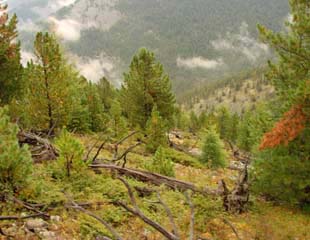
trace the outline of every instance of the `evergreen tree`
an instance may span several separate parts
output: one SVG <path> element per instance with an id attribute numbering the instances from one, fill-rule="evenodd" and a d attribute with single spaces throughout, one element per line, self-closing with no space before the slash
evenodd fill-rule
<path id="1" fill-rule="evenodd" d="M 109 81 L 104 77 L 102 77 L 96 85 L 98 89 L 99 96 L 101 100 L 104 105 L 105 110 L 108 111 L 111 107 L 112 102 L 115 97 L 116 97 L 116 91 Z"/>
<path id="2" fill-rule="evenodd" d="M 230 136 L 231 122 L 231 117 L 229 112 L 227 108 L 226 107 L 222 107 L 218 109 L 217 113 L 217 117 L 219 133 L 221 138 L 225 140 L 229 140 Z"/>
<path id="3" fill-rule="evenodd" d="M 32 160 L 31 155 L 26 146 L 20 147 L 17 139 L 18 127 L 14 124 L 10 123 L 6 108 L 0 108 L 0 191 L 17 191 L 21 189 L 29 184 L 29 177 L 31 176 L 33 163 Z"/>
<path id="4" fill-rule="evenodd" d="M 236 143 L 238 138 L 238 131 L 239 119 L 240 119 L 238 114 L 236 113 L 234 113 L 231 117 L 229 126 L 228 139 L 230 141 L 233 143 Z"/>
<path id="5" fill-rule="evenodd" d="M 22 67 L 20 63 L 21 58 L 20 55 L 20 45 L 16 39 L 18 35 L 16 28 L 18 23 L 16 14 L 10 20 L 7 13 L 7 6 L 0 3 L 0 74 L 0 104 L 8 104 L 13 97 L 20 97 L 21 92 L 23 87 L 22 80 Z"/>
<path id="6" fill-rule="evenodd" d="M 204 144 L 202 148 L 202 151 L 201 162 L 208 165 L 212 168 L 214 168 L 225 167 L 227 163 L 226 164 L 226 159 L 227 155 L 224 148 L 224 144 L 221 140 L 219 134 L 215 131 L 214 127 L 210 127 L 212 128 L 208 129 L 204 140 Z"/>
<path id="7" fill-rule="evenodd" d="M 273 129 L 265 134 L 260 146 L 261 151 L 258 155 L 257 159 L 254 163 L 255 168 L 253 172 L 255 181 L 254 186 L 260 192 L 267 194 L 275 199 L 287 201 L 293 203 L 310 204 L 310 196 L 309 192 L 310 186 L 309 177 L 310 167 L 309 163 L 310 141 L 310 86 L 309 82 L 310 62 L 310 2 L 307 0 L 290 0 L 291 10 L 292 22 L 286 24 L 290 29 L 287 33 L 275 33 L 261 26 L 259 28 L 263 41 L 268 44 L 274 49 L 278 56 L 278 61 L 274 63 L 269 62 L 269 70 L 267 76 L 274 86 L 277 96 L 277 104 L 278 108 L 275 112 L 275 117 L 276 123 Z"/>
<path id="8" fill-rule="evenodd" d="M 190 121 L 189 128 L 190 132 L 195 133 L 197 133 L 200 129 L 199 123 L 199 119 L 193 110 L 192 112 L 191 110 L 190 115 Z"/>
<path id="9" fill-rule="evenodd" d="M 119 101 L 115 100 L 113 102 L 112 100 L 110 111 L 109 111 L 111 118 L 110 122 L 110 126 L 112 130 L 114 137 L 120 137 L 125 133 L 126 129 L 126 121 L 124 117 L 122 115 L 122 109 Z"/>
<path id="10" fill-rule="evenodd" d="M 245 151 L 250 152 L 253 148 L 255 144 L 255 143 L 253 140 L 251 131 L 253 130 L 253 126 L 251 121 L 252 121 L 251 117 L 251 113 L 248 111 L 244 113 L 240 122 L 239 121 L 238 130 L 238 134 L 237 143 L 240 148 Z"/>
<path id="11" fill-rule="evenodd" d="M 167 145 L 167 135 L 166 137 L 167 130 L 167 126 L 164 119 L 161 117 L 159 112 L 157 109 L 156 105 L 155 105 L 152 111 L 151 116 L 147 123 L 146 130 L 147 138 L 148 136 L 147 143 L 147 147 L 148 151 L 153 152 L 155 152 L 158 147 L 163 146 L 163 147 Z"/>
<path id="12" fill-rule="evenodd" d="M 73 66 L 67 64 L 60 49 L 60 46 L 55 38 L 47 33 L 38 33 L 34 45 L 37 59 L 36 63 L 32 62 L 28 63 L 25 75 L 29 82 L 28 93 L 25 107 L 30 116 L 31 122 L 36 128 L 44 128 L 42 129 L 64 126 L 70 122 L 71 115 L 74 109 L 76 104 L 80 104 L 80 95 L 77 90 L 78 76 L 72 67 Z"/>
<path id="13" fill-rule="evenodd" d="M 65 173 L 66 176 L 69 177 L 71 176 L 73 171 L 77 173 L 80 173 L 82 169 L 87 169 L 87 165 L 85 161 L 83 161 L 83 157 L 84 149 L 82 144 L 70 133 L 65 129 L 63 129 L 61 135 L 57 138 L 55 142 L 57 147 L 59 151 L 59 157 L 57 160 L 57 164 L 60 175 L 61 176 L 65 175 L 61 173 Z"/>
<path id="14" fill-rule="evenodd" d="M 104 104 L 102 103 L 100 99 L 100 95 L 98 92 L 98 90 L 94 84 L 90 83 L 88 83 L 86 90 L 86 95 L 88 110 L 90 118 L 90 129 L 94 132 L 99 132 L 105 130 L 107 127 L 107 120 L 108 122 L 107 116 L 105 112 Z"/>
<path id="15" fill-rule="evenodd" d="M 171 86 L 169 77 L 164 72 L 163 67 L 160 63 L 156 61 L 154 54 L 143 48 L 139 52 L 133 59 L 131 63 L 129 72 L 124 74 L 125 80 L 121 92 L 121 101 L 125 111 L 132 125 L 138 125 L 143 128 L 145 128 L 147 122 L 151 115 L 154 105 L 156 105 L 159 112 L 163 119 L 167 120 L 171 125 L 173 121 L 175 98 L 171 91 Z"/>
<path id="16" fill-rule="evenodd" d="M 164 175 L 170 177 L 175 177 L 174 164 L 170 158 L 167 155 L 164 149 L 160 146 L 159 146 L 152 160 L 146 164 L 145 168 L 149 171 L 152 172 Z"/>

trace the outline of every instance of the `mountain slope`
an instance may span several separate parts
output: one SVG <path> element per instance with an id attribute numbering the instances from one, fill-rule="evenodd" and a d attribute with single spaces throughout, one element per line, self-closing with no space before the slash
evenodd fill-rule
<path id="1" fill-rule="evenodd" d="M 127 67 L 133 55 L 139 48 L 144 46 L 152 49 L 163 63 L 172 78 L 175 89 L 179 92 L 189 89 L 198 83 L 218 79 L 257 65 L 265 60 L 270 54 L 267 47 L 257 41 L 256 23 L 266 24 L 270 28 L 280 30 L 288 14 L 288 2 L 283 0 L 180 0 L 129 0 L 55 0 L 54 5 L 59 7 L 63 4 L 62 8 L 53 7 L 56 11 L 45 19 L 52 24 L 53 28 L 64 41 L 67 49 L 75 55 L 80 67 L 89 68 L 93 66 L 101 74 L 105 74 L 116 81 L 121 81 L 121 74 Z M 91 71 L 87 68 L 86 73 Z"/>

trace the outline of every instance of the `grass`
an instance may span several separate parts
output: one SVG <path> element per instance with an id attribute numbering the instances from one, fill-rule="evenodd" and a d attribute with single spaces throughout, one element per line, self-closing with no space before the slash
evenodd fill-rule
<path id="1" fill-rule="evenodd" d="M 104 169 L 100 175 L 88 169 L 73 174 L 71 178 L 54 179 L 50 163 L 35 166 L 36 170 L 33 177 L 32 185 L 20 193 L 20 197 L 31 202 L 44 203 L 55 207 L 50 211 L 50 215 L 57 215 L 61 217 L 61 221 L 56 223 L 50 223 L 48 227 L 62 239 L 93 239 L 99 235 L 109 235 L 106 229 L 97 221 L 82 213 L 64 207 L 67 201 L 62 191 L 68 192 L 77 202 L 86 202 L 93 203 L 88 209 L 107 221 L 122 235 L 125 240 L 140 239 L 162 240 L 162 236 L 137 218 L 129 214 L 121 208 L 111 204 L 116 200 L 121 200 L 129 204 L 126 188 L 118 180 L 113 178 L 114 174 Z M 230 215 L 223 211 L 221 198 L 210 197 L 195 195 L 192 199 L 195 205 L 195 212 L 196 218 L 195 231 L 197 235 L 214 240 L 232 240 L 237 239 L 230 226 L 223 222 L 223 218 L 227 219 L 237 230 L 242 240 L 298 240 L 310 240 L 310 215 L 296 209 L 283 206 L 275 206 L 252 195 L 252 205 L 247 213 L 240 215 Z M 200 187 L 209 187 L 216 188 L 219 180 L 225 179 L 231 189 L 238 172 L 226 169 L 212 170 L 202 166 L 198 160 L 173 149 L 169 149 L 169 153 L 175 164 L 176 178 L 182 180 L 191 182 Z M 187 239 L 190 217 L 190 209 L 183 194 L 163 187 L 150 186 L 132 179 L 128 179 L 131 186 L 148 187 L 159 190 L 162 198 L 170 208 L 181 233 L 181 239 Z M 159 205 L 154 203 L 157 199 L 154 193 L 153 195 L 143 198 L 136 196 L 138 204 L 145 214 L 170 230 L 171 226 L 164 209 Z M 128 167 L 141 168 L 152 156 L 143 154 L 143 148 L 139 148 L 135 152 L 128 155 Z M 10 204 L 5 205 L 1 203 L 0 207 L 1 215 L 20 215 L 25 210 Z M 18 235 L 14 239 L 40 239 L 35 235 L 30 235 L 23 230 L 23 221 L 17 221 Z M 108 147 L 100 154 L 101 158 L 113 156 Z M 7 221 L 1 221 L 0 229 L 7 229 L 7 226 L 13 226 Z M 89 142 L 88 137 L 83 137 L 81 141 L 85 144 Z M 124 150 L 127 146 L 123 146 L 120 151 Z"/>

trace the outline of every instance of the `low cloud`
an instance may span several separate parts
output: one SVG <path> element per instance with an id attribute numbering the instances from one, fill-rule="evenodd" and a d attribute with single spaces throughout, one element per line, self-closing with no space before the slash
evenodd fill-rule
<path id="1" fill-rule="evenodd" d="M 96 58 L 83 58 L 73 55 L 75 56 L 70 56 L 70 59 L 72 59 L 80 73 L 82 75 L 92 82 L 97 82 L 104 76 L 110 78 L 112 78 L 116 76 L 115 71 L 114 64 L 112 60 L 108 58 L 103 56 L 103 55 Z"/>
<path id="2" fill-rule="evenodd" d="M 75 3 L 77 1 L 75 0 L 50 0 L 48 4 L 48 7 L 54 10 L 55 11 L 56 11 L 64 7 L 70 6 L 71 5 Z"/>
<path id="3" fill-rule="evenodd" d="M 202 57 L 184 58 L 177 57 L 177 66 L 191 69 L 197 68 L 210 69 L 214 69 L 224 65 L 224 63 L 222 59 L 212 60 L 207 59 Z"/>
<path id="4" fill-rule="evenodd" d="M 37 32 L 41 30 L 41 28 L 31 20 L 29 19 L 25 20 L 25 21 L 23 20 L 19 21 L 18 25 L 18 29 L 22 31 L 31 32 Z"/>
<path id="5" fill-rule="evenodd" d="M 81 24 L 76 21 L 72 19 L 67 19 L 59 20 L 53 17 L 51 17 L 50 16 L 49 21 L 52 25 L 53 29 L 57 36 L 58 36 L 64 40 L 67 41 L 77 41 L 80 39 L 82 26 L 81 25 Z"/>
<path id="6" fill-rule="evenodd" d="M 260 58 L 266 56 L 269 52 L 268 46 L 256 40 L 249 32 L 247 23 L 243 22 L 239 29 L 239 33 L 235 33 L 235 34 L 228 32 L 225 36 L 211 42 L 211 44 L 215 50 L 225 52 L 230 52 L 242 54 L 245 57 L 252 62 L 256 62 Z"/>

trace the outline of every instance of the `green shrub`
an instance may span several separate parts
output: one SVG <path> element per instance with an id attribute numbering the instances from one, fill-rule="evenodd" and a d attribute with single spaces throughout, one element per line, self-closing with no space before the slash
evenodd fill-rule
<path id="1" fill-rule="evenodd" d="M 215 130 L 214 128 L 210 128 L 207 132 L 205 137 L 204 144 L 202 150 L 202 155 L 200 159 L 202 163 L 209 165 L 212 168 L 226 167 L 226 161 L 227 153 L 226 153 L 224 148 L 224 144 L 221 140 L 219 135 Z"/>
<path id="2" fill-rule="evenodd" d="M 146 133 L 148 137 L 147 143 L 146 147 L 149 152 L 154 153 L 160 146 L 164 147 L 167 146 L 168 141 L 166 136 L 167 128 L 166 124 L 164 120 L 160 115 L 158 111 L 156 106 L 154 106 L 151 116 L 147 123 L 146 129 Z"/>
<path id="3" fill-rule="evenodd" d="M 82 170 L 87 168 L 87 164 L 83 159 L 84 148 L 82 144 L 70 133 L 65 129 L 64 129 L 59 137 L 56 141 L 55 143 L 59 151 L 59 157 L 57 161 L 57 165 L 60 172 L 65 173 L 65 174 L 69 178 L 73 170 L 74 171 L 80 173 L 81 171 Z"/>
<path id="4" fill-rule="evenodd" d="M 174 168 L 174 164 L 170 158 L 169 159 L 165 151 L 162 147 L 159 147 L 156 152 L 153 158 L 150 162 L 146 164 L 145 168 L 150 171 L 156 173 L 168 176 L 170 177 L 174 177 L 175 175 Z"/>
<path id="5" fill-rule="evenodd" d="M 268 197 L 273 200 L 282 201 L 292 204 L 300 204 L 304 207 L 310 204 L 310 169 L 309 152 L 300 152 L 293 143 L 286 147 L 283 146 L 272 149 L 266 150 L 257 154 L 252 169 L 250 177 L 253 179 L 253 190 Z"/>
<path id="6" fill-rule="evenodd" d="M 29 178 L 30 178 L 32 171 L 33 164 L 32 160 L 31 155 L 26 146 L 20 147 L 18 143 L 17 137 L 18 129 L 16 125 L 9 122 L 9 118 L 7 114 L 7 108 L 0 108 L 0 191 L 18 191 L 27 186 Z"/>
<path id="7" fill-rule="evenodd" d="M 169 158 L 175 163 L 182 164 L 180 165 L 188 166 L 196 168 L 200 168 L 203 167 L 202 165 L 197 158 L 195 158 L 183 152 L 181 152 L 171 148 L 166 148 L 165 151 L 166 154 L 168 158 Z"/>

